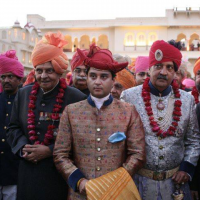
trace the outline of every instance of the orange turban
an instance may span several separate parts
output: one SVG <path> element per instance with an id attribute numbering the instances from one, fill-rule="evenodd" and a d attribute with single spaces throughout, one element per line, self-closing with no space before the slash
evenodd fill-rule
<path id="1" fill-rule="evenodd" d="M 65 72 L 68 66 L 68 60 L 67 56 L 63 53 L 63 45 L 64 47 L 67 43 L 67 42 L 64 37 L 60 32 L 56 33 L 54 33 L 48 32 L 50 33 L 46 33 L 44 37 L 37 43 L 32 53 L 31 59 L 32 59 L 33 66 L 36 67 L 36 66 L 50 61 L 56 73 L 61 74 Z"/>
<path id="2" fill-rule="evenodd" d="M 116 72 L 116 76 L 115 80 L 121 84 L 125 89 L 128 89 L 137 85 L 136 84 L 134 77 L 127 69 L 123 69 L 123 70 L 117 73 Z"/>
<path id="3" fill-rule="evenodd" d="M 193 71 L 196 76 L 198 70 L 200 70 L 200 57 L 196 60 Z"/>

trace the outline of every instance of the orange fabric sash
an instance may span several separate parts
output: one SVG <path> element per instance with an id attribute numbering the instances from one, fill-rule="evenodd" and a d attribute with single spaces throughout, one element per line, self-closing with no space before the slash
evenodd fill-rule
<path id="1" fill-rule="evenodd" d="M 133 181 L 133 180 L 127 171 L 122 167 L 121 167 L 116 170 L 106 174 L 102 176 L 95 179 L 93 179 L 87 182 L 86 187 L 87 200 L 122 200 L 126 199 L 131 200 L 141 200 L 141 198 L 137 189 Z"/>

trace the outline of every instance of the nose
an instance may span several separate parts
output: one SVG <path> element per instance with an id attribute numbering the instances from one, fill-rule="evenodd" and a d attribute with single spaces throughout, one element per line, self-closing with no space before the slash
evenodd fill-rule
<path id="1" fill-rule="evenodd" d="M 10 82 L 10 80 L 7 75 L 4 80 L 4 82 Z"/>
<path id="2" fill-rule="evenodd" d="M 165 75 L 167 75 L 167 70 L 166 66 L 163 66 L 162 71 L 161 69 L 160 74 Z"/>
<path id="3" fill-rule="evenodd" d="M 101 80 L 100 77 L 97 77 L 95 81 L 96 86 L 97 85 L 100 85 L 101 84 Z"/>
<path id="4" fill-rule="evenodd" d="M 85 77 L 86 75 L 84 71 L 82 69 L 79 75 L 82 77 Z"/>
<path id="5" fill-rule="evenodd" d="M 143 77 L 143 81 L 144 80 L 147 78 L 147 74 L 146 73 Z"/>
<path id="6" fill-rule="evenodd" d="M 44 70 L 41 75 L 41 78 L 46 78 L 48 76 L 46 72 Z"/>
<path id="7" fill-rule="evenodd" d="M 112 86 L 111 93 L 116 93 L 116 90 L 114 86 L 113 88 Z"/>

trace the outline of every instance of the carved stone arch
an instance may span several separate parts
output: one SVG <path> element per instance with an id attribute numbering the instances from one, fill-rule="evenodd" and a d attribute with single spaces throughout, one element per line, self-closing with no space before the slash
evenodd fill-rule
<path id="1" fill-rule="evenodd" d="M 124 46 L 134 46 L 135 42 L 135 38 L 134 33 L 129 32 L 125 34 L 124 42 Z"/>
<path id="2" fill-rule="evenodd" d="M 139 32 L 137 35 L 136 42 L 137 40 L 137 46 L 145 46 L 146 44 L 146 36 L 144 32 Z"/>
<path id="3" fill-rule="evenodd" d="M 199 35 L 196 33 L 194 33 L 190 36 L 189 45 L 191 51 L 195 50 L 199 50 L 198 49 L 200 45 L 200 42 Z"/>
<path id="4" fill-rule="evenodd" d="M 151 46 L 157 39 L 158 41 L 158 37 L 156 32 L 150 32 L 148 35 L 148 45 Z"/>
<path id="5" fill-rule="evenodd" d="M 90 45 L 90 39 L 88 35 L 84 35 L 82 36 L 81 36 L 80 41 L 79 45 L 80 43 L 80 48 L 83 49 L 89 49 Z"/>
<path id="6" fill-rule="evenodd" d="M 109 48 L 109 44 L 107 35 L 101 35 L 98 37 L 97 46 L 98 46 L 103 49 L 108 49 Z"/>

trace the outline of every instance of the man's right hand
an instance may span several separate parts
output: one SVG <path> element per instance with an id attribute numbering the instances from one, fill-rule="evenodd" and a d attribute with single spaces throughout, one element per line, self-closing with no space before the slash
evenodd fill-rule
<path id="1" fill-rule="evenodd" d="M 88 181 L 87 179 L 83 179 L 83 181 L 82 179 L 79 185 L 79 189 L 78 187 L 80 194 L 82 194 L 86 195 L 86 188 L 85 187 Z"/>

